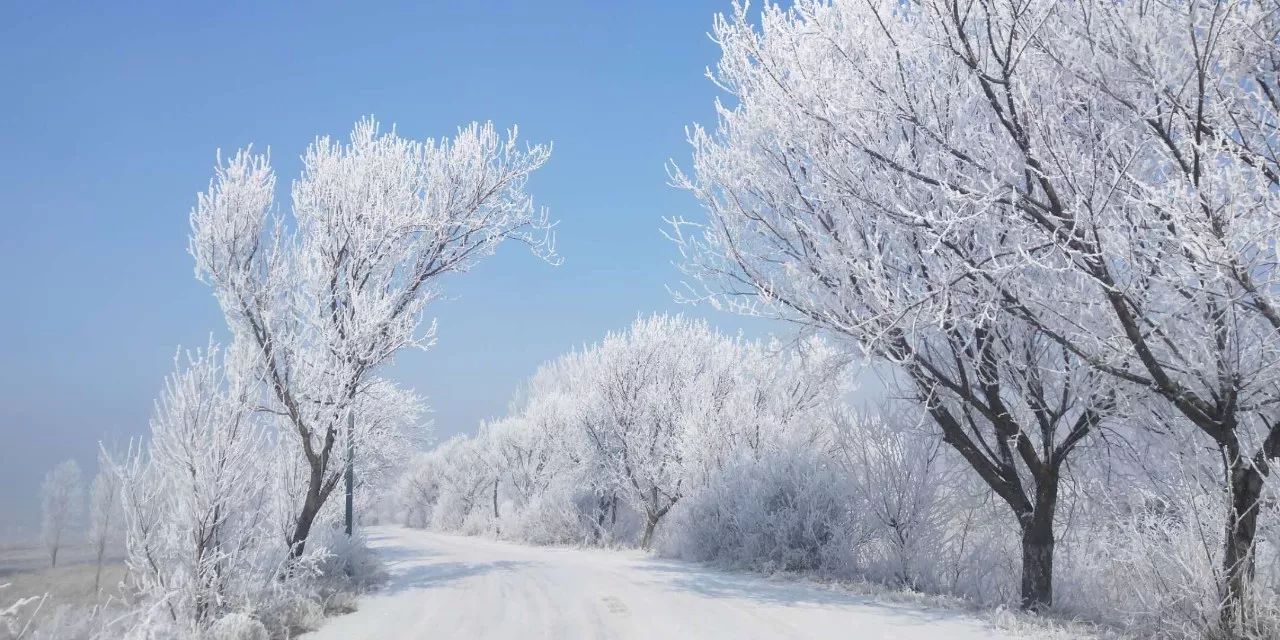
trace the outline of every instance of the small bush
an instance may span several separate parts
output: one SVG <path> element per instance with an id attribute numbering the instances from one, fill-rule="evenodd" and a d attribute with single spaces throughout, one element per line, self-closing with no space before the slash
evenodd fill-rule
<path id="1" fill-rule="evenodd" d="M 678 505 L 660 540 L 660 551 L 679 557 L 765 571 L 834 571 L 846 567 L 852 546 L 851 534 L 859 528 L 849 506 L 853 504 L 851 484 L 810 451 L 797 448 L 766 454 L 762 458 L 731 465 L 709 479 L 706 486 Z"/>

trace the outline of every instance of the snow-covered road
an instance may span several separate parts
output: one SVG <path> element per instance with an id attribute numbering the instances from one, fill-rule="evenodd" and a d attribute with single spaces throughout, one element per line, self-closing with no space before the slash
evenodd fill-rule
<path id="1" fill-rule="evenodd" d="M 361 599 L 357 612 L 329 620 L 310 640 L 411 639 L 601 638 L 690 639 L 836 638 L 918 640 L 964 640 L 1012 638 L 962 614 L 879 602 L 868 598 L 747 575 L 720 572 L 685 563 L 654 559 L 636 552 L 531 547 L 474 538 L 448 536 L 400 528 L 372 528 L 368 538 L 389 563 L 392 579 L 382 590 Z"/>

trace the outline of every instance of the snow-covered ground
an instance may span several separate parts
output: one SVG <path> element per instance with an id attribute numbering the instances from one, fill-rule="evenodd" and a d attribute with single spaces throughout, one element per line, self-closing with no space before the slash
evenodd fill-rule
<path id="1" fill-rule="evenodd" d="M 686 563 L 655 559 L 633 552 L 534 547 L 399 528 L 371 528 L 368 538 L 388 562 L 392 577 L 387 587 L 360 600 L 358 611 L 331 620 L 307 639 L 316 640 L 440 638 L 491 639 L 518 638 L 582 638 L 799 639 L 838 638 L 914 640 L 965 640 L 1014 638 L 962 613 L 878 602 L 870 598 L 742 574 L 720 572 Z"/>

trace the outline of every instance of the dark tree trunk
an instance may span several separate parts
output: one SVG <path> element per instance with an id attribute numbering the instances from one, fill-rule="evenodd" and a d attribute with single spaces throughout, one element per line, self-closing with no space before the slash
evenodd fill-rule
<path id="1" fill-rule="evenodd" d="M 100 547 L 97 551 L 94 586 L 94 594 L 98 593 L 100 590 L 100 580 L 103 566 L 104 554 L 104 548 Z"/>
<path id="2" fill-rule="evenodd" d="M 346 452 L 346 461 L 344 473 L 345 483 L 345 507 L 344 518 L 345 532 L 348 537 L 352 536 L 354 532 L 354 468 L 355 462 L 354 435 L 354 410 L 348 412 Z"/>
<path id="3" fill-rule="evenodd" d="M 1022 560 L 1021 605 L 1024 610 L 1041 611 L 1051 607 L 1053 599 L 1053 588 L 1052 579 L 1055 541 L 1051 523 L 1042 523 L 1037 517 L 1031 525 L 1023 528 L 1022 535 Z"/>
<path id="4" fill-rule="evenodd" d="M 290 548 L 290 559 L 298 559 L 303 555 L 308 537 L 315 520 L 319 513 L 328 494 L 326 490 L 322 471 L 318 466 L 313 464 L 310 474 L 306 496 L 303 506 L 295 522 L 295 528 L 289 540 Z"/>
<path id="5" fill-rule="evenodd" d="M 319 511 L 319 507 L 314 505 L 309 495 L 295 522 L 295 527 L 290 539 L 290 559 L 298 559 L 304 554 L 306 542 L 315 519 Z"/>
<path id="6" fill-rule="evenodd" d="M 1036 492 L 1033 512 L 1021 518 L 1022 541 L 1021 608 L 1030 611 L 1044 611 L 1053 605 L 1053 571 L 1055 544 L 1054 519 L 1058 494 L 1058 475 L 1056 469 L 1046 469 L 1036 477 Z"/>
<path id="7" fill-rule="evenodd" d="M 494 524 L 494 531 L 496 535 L 501 535 L 501 528 L 499 522 L 500 515 L 499 510 L 498 498 L 499 484 L 500 480 L 495 479 L 492 490 L 492 505 Z"/>
<path id="8" fill-rule="evenodd" d="M 641 542 L 641 548 L 646 550 L 650 548 L 654 532 L 659 519 L 659 517 L 652 515 L 648 515 L 646 519 L 645 526 Z"/>
<path id="9" fill-rule="evenodd" d="M 606 521 L 612 510 L 612 517 L 611 524 L 616 523 L 616 495 L 602 495 L 598 497 L 597 512 L 595 518 L 595 527 L 593 533 L 593 542 L 599 542 L 603 537 Z"/>
<path id="10" fill-rule="evenodd" d="M 1242 630 L 1247 626 L 1248 618 L 1247 605 L 1248 591 L 1254 575 L 1255 565 L 1254 551 L 1257 528 L 1258 508 L 1265 478 L 1248 460 L 1238 458 L 1231 465 L 1229 482 L 1231 505 L 1227 519 L 1223 564 L 1225 589 L 1221 614 L 1221 622 L 1225 630 Z"/>

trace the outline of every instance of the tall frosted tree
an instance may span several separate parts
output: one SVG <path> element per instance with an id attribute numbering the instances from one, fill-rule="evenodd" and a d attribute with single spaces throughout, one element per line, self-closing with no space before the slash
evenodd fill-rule
<path id="1" fill-rule="evenodd" d="M 1031 420 L 1012 432 L 998 424 L 1020 413 L 992 404 L 984 387 L 1001 377 L 981 363 L 1015 364 L 1008 372 L 1071 372 L 1043 388 L 1070 384 L 1071 407 L 1061 425 L 1110 408 L 1159 414 L 1170 428 L 1193 428 L 1223 453 L 1228 512 L 1221 558 L 1224 626 L 1240 627 L 1252 569 L 1259 500 L 1280 440 L 1274 413 L 1280 315 L 1276 310 L 1277 163 L 1276 159 L 1278 16 L 1274 2 L 1074 3 L 1033 0 L 1012 3 L 799 1 L 789 10 L 768 6 L 757 31 L 742 8 L 716 26 L 724 52 L 716 80 L 738 100 L 721 108 L 717 131 L 694 131 L 694 176 L 677 178 L 701 197 L 711 214 L 704 232 L 683 235 L 693 272 L 723 292 L 747 291 L 789 317 L 851 335 L 911 373 L 935 355 L 969 370 L 962 378 L 927 373 L 921 397 L 953 446 L 960 440 L 937 413 L 948 395 L 985 418 L 1033 472 L 1061 456 L 1049 450 L 1030 457 L 1020 434 L 1046 433 L 1040 400 L 1020 393 Z M 1055 450 L 1073 443 L 1077 429 L 1059 430 Z M 1013 350 L 992 360 L 988 344 L 1012 344 Z M 972 395 L 946 380 L 978 383 Z M 936 336 L 928 347 L 914 340 L 930 331 Z M 979 474 L 983 463 L 965 453 Z"/>
<path id="2" fill-rule="evenodd" d="M 1039 327 L 1001 309 L 998 299 L 973 275 L 974 267 L 941 251 L 930 227 L 911 221 L 948 205 L 949 186 L 918 185 L 894 173 L 890 151 L 930 162 L 947 162 L 949 149 L 964 155 L 966 146 L 913 135 L 910 118 L 894 111 L 935 107 L 951 118 L 963 118 L 972 106 L 961 97 L 972 72 L 962 64 L 935 74 L 929 62 L 946 56 L 946 3 L 799 2 L 790 10 L 767 6 L 758 30 L 743 7 L 716 22 L 716 39 L 724 50 L 715 80 L 735 97 L 734 106 L 718 105 L 719 125 L 713 132 L 695 128 L 693 174 L 676 173 L 676 182 L 698 196 L 709 215 L 704 225 L 677 224 L 675 237 L 685 257 L 694 295 L 748 314 L 767 314 L 840 335 L 896 370 L 900 391 L 923 407 L 942 437 L 1009 508 L 1022 538 L 1022 604 L 1035 610 L 1052 604 L 1055 520 L 1063 470 L 1080 443 L 1101 425 L 1116 404 L 1115 392 L 1071 350 L 1057 343 Z M 1001 257 L 1022 249 L 998 231 L 975 228 L 952 239 L 955 244 Z M 964 127 L 968 122 L 947 120 L 947 127 Z"/>
<path id="3" fill-rule="evenodd" d="M 41 489 L 42 513 L 42 539 L 50 555 L 51 566 L 56 567 L 59 551 L 64 546 L 69 528 L 81 514 L 84 508 L 82 476 L 80 468 L 74 460 L 68 460 L 59 464 L 46 474 Z"/>
<path id="4" fill-rule="evenodd" d="M 377 380 L 375 373 L 403 348 L 428 348 L 435 339 L 434 325 L 422 328 L 425 308 L 440 295 L 441 278 L 466 271 L 506 240 L 527 244 L 541 257 L 555 261 L 549 222 L 523 190 L 528 177 L 550 157 L 548 146 L 518 147 L 514 130 L 504 138 L 489 124 L 461 127 L 453 139 L 418 141 L 380 130 L 375 120 L 359 121 L 346 143 L 321 136 L 304 152 L 302 174 L 291 186 L 292 204 L 286 217 L 275 210 L 276 177 L 267 157 L 244 150 L 219 165 L 214 179 L 191 213 L 190 249 L 199 277 L 213 288 L 237 341 L 253 346 L 272 412 L 279 415 L 305 479 L 288 538 L 293 554 L 300 556 L 316 519 L 360 445 L 347 428 L 349 417 Z"/>

